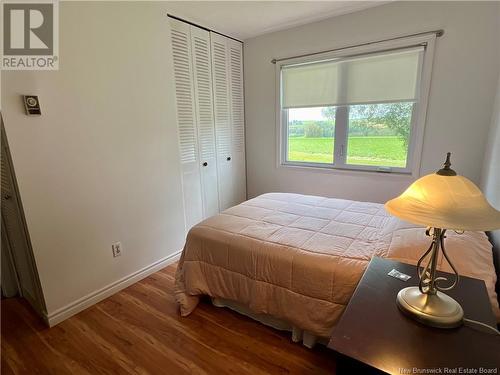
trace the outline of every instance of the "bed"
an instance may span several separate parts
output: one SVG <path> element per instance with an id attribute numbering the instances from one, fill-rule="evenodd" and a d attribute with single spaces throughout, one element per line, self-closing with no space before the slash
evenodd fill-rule
<path id="1" fill-rule="evenodd" d="M 175 294 L 183 316 L 189 315 L 197 306 L 200 296 L 207 295 L 213 298 L 215 304 L 227 306 L 278 328 L 293 330 L 296 341 L 306 336 L 315 338 L 328 338 L 345 308 L 371 258 L 377 256 L 414 264 L 428 246 L 430 239 L 422 228 L 402 221 L 387 213 L 382 204 L 285 193 L 267 193 L 242 203 L 204 221 L 193 227 L 188 234 L 176 274 Z M 447 250 L 460 274 L 485 280 L 494 313 L 500 321 L 500 314 L 495 288 L 496 277 L 492 256 L 492 246 L 483 232 L 467 232 L 463 234 L 448 232 L 446 242 Z M 439 269 L 450 272 L 448 264 L 441 259 Z"/>

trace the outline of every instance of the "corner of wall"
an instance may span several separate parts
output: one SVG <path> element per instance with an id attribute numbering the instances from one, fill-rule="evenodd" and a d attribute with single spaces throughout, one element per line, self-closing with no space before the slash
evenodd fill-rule
<path id="1" fill-rule="evenodd" d="M 500 71 L 498 82 L 494 108 L 492 113 L 490 130 L 484 158 L 481 179 L 481 187 L 490 204 L 497 209 L 500 209 Z M 500 230 L 488 232 L 489 239 L 493 246 L 493 258 L 497 275 L 496 292 L 500 297 Z M 499 29 L 500 27 L 500 11 L 499 13 Z"/>

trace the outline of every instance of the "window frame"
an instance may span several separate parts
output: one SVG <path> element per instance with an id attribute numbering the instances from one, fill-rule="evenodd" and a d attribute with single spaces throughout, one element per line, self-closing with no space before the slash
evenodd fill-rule
<path id="1" fill-rule="evenodd" d="M 277 166 L 282 167 L 307 168 L 308 170 L 317 169 L 332 171 L 380 172 L 387 173 L 409 175 L 416 177 L 420 176 L 420 168 L 427 111 L 436 36 L 433 32 L 432 34 L 428 34 L 374 43 L 368 43 L 358 46 L 321 53 L 314 53 L 295 58 L 283 59 L 276 62 L 276 94 Z M 384 167 L 347 164 L 347 148 L 349 120 L 347 106 L 337 106 L 335 126 L 339 123 L 346 124 L 339 129 L 341 134 L 337 134 L 337 128 L 335 132 L 334 153 L 334 164 L 294 161 L 287 160 L 288 152 L 288 111 L 281 106 L 282 94 L 281 71 L 282 66 L 301 63 L 308 63 L 337 58 L 342 58 L 407 48 L 414 46 L 424 46 L 425 49 L 421 61 L 421 72 L 418 99 L 413 105 L 410 137 L 408 145 L 407 164 L 405 168 L 399 167 Z"/>

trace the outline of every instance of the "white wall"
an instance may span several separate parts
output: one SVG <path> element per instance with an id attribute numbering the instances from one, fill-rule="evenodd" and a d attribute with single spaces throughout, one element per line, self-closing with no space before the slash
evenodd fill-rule
<path id="1" fill-rule="evenodd" d="M 294 168 L 277 167 L 276 153 L 275 98 L 275 66 L 269 62 L 273 58 L 325 50 L 377 40 L 443 28 L 446 34 L 437 40 L 422 159 L 421 173 L 425 174 L 440 169 L 446 150 L 453 153 L 452 160 L 455 170 L 479 183 L 484 150 L 490 122 L 500 63 L 498 51 L 500 47 L 496 16 L 500 3 L 445 2 L 441 3 L 425 2 L 397 2 L 303 26 L 250 39 L 245 41 L 245 73 L 247 164 L 247 176 L 249 197 L 271 191 L 281 191 L 307 193 L 346 198 L 382 202 L 396 195 L 412 182 L 411 177 L 361 172 L 323 171 L 317 172 Z"/>
<path id="2" fill-rule="evenodd" d="M 34 252 L 49 315 L 85 296 L 111 284 L 180 250 L 183 244 L 184 223 L 170 51 L 169 27 L 165 6 L 159 3 L 136 3 L 60 2 L 60 70 L 51 72 L 2 72 L 2 110 Z M 40 97 L 42 117 L 25 117 L 21 98 L 21 94 L 36 94 Z M 112 258 L 111 244 L 121 240 L 124 249 L 121 257 Z"/>

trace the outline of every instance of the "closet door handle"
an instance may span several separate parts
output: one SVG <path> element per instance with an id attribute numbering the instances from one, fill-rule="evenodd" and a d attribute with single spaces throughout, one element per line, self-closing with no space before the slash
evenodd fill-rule
<path id="1" fill-rule="evenodd" d="M 227 156 L 227 161 L 230 161 L 231 159 L 230 155 L 228 158 Z"/>
<path id="2" fill-rule="evenodd" d="M 204 167 L 208 166 L 208 164 L 209 163 L 205 162 L 202 164 Z"/>

